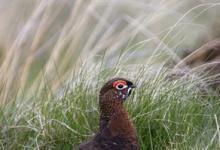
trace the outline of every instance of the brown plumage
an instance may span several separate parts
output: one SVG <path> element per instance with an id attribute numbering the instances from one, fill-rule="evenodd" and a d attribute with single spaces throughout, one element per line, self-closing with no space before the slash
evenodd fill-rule
<path id="1" fill-rule="evenodd" d="M 139 150 L 138 141 L 136 131 L 132 123 L 129 119 L 128 114 L 124 107 L 123 108 L 123 103 L 130 94 L 131 93 L 131 89 L 135 87 L 131 81 L 121 78 L 116 78 L 107 82 L 101 89 L 99 97 L 100 117 L 100 123 L 98 132 L 95 137 L 86 143 L 81 144 L 76 150 Z"/>

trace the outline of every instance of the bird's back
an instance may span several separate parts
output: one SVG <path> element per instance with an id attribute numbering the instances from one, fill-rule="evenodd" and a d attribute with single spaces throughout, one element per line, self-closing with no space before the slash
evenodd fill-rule
<path id="1" fill-rule="evenodd" d="M 112 139 L 108 139 L 101 137 L 103 136 L 97 135 L 94 139 L 88 142 L 82 144 L 75 150 L 138 150 L 138 148 L 137 146 L 130 143 L 126 143 L 128 142 L 120 137 L 115 137 Z"/>

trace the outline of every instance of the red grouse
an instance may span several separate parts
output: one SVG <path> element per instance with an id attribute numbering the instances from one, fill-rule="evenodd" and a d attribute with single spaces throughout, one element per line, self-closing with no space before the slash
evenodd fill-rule
<path id="1" fill-rule="evenodd" d="M 101 89 L 99 97 L 100 117 L 100 123 L 98 132 L 92 140 L 82 144 L 76 150 L 139 150 L 138 140 L 137 136 L 136 131 L 132 123 L 129 119 L 128 114 L 124 107 L 123 108 L 123 103 L 126 99 L 131 93 L 132 88 L 135 88 L 135 85 L 131 81 L 121 78 L 116 78 L 107 82 Z"/>

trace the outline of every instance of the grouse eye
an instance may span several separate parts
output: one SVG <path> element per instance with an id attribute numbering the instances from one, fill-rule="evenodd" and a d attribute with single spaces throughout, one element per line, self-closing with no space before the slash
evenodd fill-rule
<path id="1" fill-rule="evenodd" d="M 119 84 L 115 87 L 119 90 L 121 90 L 127 88 L 127 86 L 122 84 Z"/>

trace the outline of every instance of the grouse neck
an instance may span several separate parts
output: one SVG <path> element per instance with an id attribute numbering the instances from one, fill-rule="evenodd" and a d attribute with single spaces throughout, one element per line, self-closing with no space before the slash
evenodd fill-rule
<path id="1" fill-rule="evenodd" d="M 106 103 L 100 103 L 100 114 L 101 112 L 100 117 L 100 130 L 102 130 L 108 123 L 113 117 L 113 116 L 120 115 L 124 109 L 122 102 L 109 101 Z"/>
<path id="2" fill-rule="evenodd" d="M 136 145 L 138 148 L 138 141 L 135 128 L 134 127 L 132 122 L 130 121 L 128 113 L 124 107 L 122 106 L 124 105 L 117 105 L 119 106 L 115 106 L 115 108 L 111 116 L 106 118 L 100 118 L 100 131 L 104 129 L 106 126 L 111 132 L 111 136 L 115 137 L 119 136 L 123 138 L 123 139 L 129 143 L 133 144 L 131 145 Z"/>
<path id="3" fill-rule="evenodd" d="M 128 113 L 124 107 L 123 105 L 123 101 L 119 99 L 113 94 L 109 95 L 106 95 L 100 96 L 99 106 L 100 108 L 100 123 L 99 132 L 101 133 L 103 130 L 104 129 L 108 128 L 109 131 L 111 131 L 111 136 L 114 137 L 120 136 L 124 141 L 126 141 L 132 145 L 133 145 L 136 147 L 138 147 L 138 141 L 135 128 L 134 127 L 132 122 L 130 121 Z"/>

